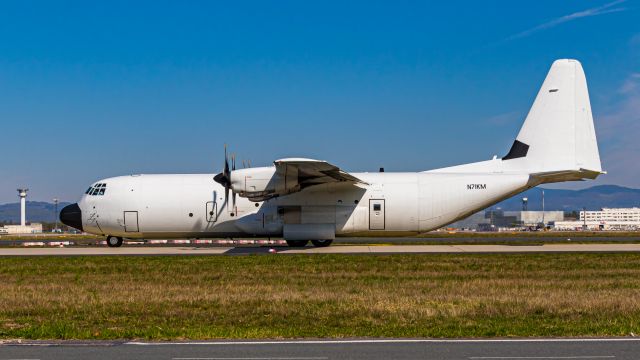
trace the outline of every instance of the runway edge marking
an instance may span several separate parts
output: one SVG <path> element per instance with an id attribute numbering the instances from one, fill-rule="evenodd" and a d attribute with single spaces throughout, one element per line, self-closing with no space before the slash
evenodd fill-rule
<path id="1" fill-rule="evenodd" d="M 284 340 L 280 341 L 276 340 L 262 341 L 202 341 L 180 342 L 147 342 L 133 341 L 122 343 L 125 345 L 148 346 L 181 345 L 267 345 L 290 344 L 355 344 L 378 343 L 498 343 L 503 342 L 507 343 L 542 342 L 640 342 L 640 338 L 573 338 L 561 339 L 556 339 L 371 339 L 335 340 Z"/>

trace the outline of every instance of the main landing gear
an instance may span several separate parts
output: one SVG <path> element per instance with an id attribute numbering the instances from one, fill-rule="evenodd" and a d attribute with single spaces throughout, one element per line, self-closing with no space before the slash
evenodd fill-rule
<path id="1" fill-rule="evenodd" d="M 122 246 L 123 242 L 123 238 L 121 237 L 117 237 L 109 235 L 106 240 L 108 246 L 111 247 L 118 247 Z"/>
<path id="2" fill-rule="evenodd" d="M 286 240 L 287 243 L 289 247 L 304 247 L 308 244 L 309 240 Z M 330 245 L 331 244 L 333 240 L 311 240 L 312 244 L 316 247 L 326 247 Z"/>

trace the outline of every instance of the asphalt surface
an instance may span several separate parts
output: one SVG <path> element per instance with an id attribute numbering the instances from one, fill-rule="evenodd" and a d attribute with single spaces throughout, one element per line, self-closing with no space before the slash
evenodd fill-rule
<path id="1" fill-rule="evenodd" d="M 177 246 L 123 246 L 119 248 L 110 248 L 105 246 L 93 247 L 43 247 L 21 248 L 0 248 L 0 256 L 89 256 L 112 255 L 235 255 L 262 254 L 324 254 L 383 254 L 406 253 L 548 253 L 575 252 L 640 252 L 640 244 L 546 244 L 544 245 L 405 245 L 338 245 L 322 248 L 318 248 L 310 246 L 303 248 L 292 248 L 284 246 L 221 247 Z"/>
<path id="2" fill-rule="evenodd" d="M 334 245 L 366 245 L 370 244 L 383 245 L 403 244 L 407 245 L 432 244 L 448 244 L 452 243 L 461 244 L 485 244 L 506 243 L 516 245 L 521 245 L 534 243 L 567 242 L 576 241 L 582 243 L 640 243 L 640 231 L 637 236 L 575 236 L 571 238 L 567 236 L 527 236 L 523 235 L 503 236 L 493 236 L 459 237 L 452 236 L 442 237 L 339 237 L 335 239 Z M 287 246 L 283 239 L 249 238 L 247 239 L 200 239 L 148 240 L 145 244 L 152 245 L 199 244 L 211 246 L 260 245 L 276 245 Z M 40 243 L 46 245 L 72 242 L 78 245 L 105 245 L 104 240 L 86 239 L 75 239 L 73 236 L 55 239 L 41 234 L 36 235 L 24 236 L 24 238 L 7 240 L 0 235 L 0 245 L 17 246 Z M 135 242 L 144 243 L 144 241 L 134 240 L 125 240 L 125 242 Z M 95 243 L 100 241 L 102 244 Z"/>
<path id="3" fill-rule="evenodd" d="M 64 342 L 52 343 L 33 343 L 18 345 L 0 345 L 0 360 L 15 359 L 66 359 L 93 359 L 98 360 L 139 359 L 202 360 L 208 359 L 285 360 L 363 359 L 426 359 L 453 360 L 466 359 L 470 360 L 549 359 L 621 359 L 636 360 L 640 358 L 640 338 L 619 338 L 617 339 L 579 339 L 491 340 L 325 340 L 299 341 L 255 341 L 237 342 L 231 341 L 209 342 L 165 343 L 105 342 L 75 343 Z"/>
<path id="4" fill-rule="evenodd" d="M 532 242 L 566 241 L 572 236 L 525 236 L 529 233 L 522 233 L 523 235 L 504 236 L 499 233 L 495 236 L 487 236 L 487 233 L 481 233 L 484 235 L 471 237 L 467 236 L 427 237 L 337 237 L 334 243 L 365 244 L 390 243 L 400 243 L 407 244 L 431 241 L 441 243 L 463 243 L 471 241 L 475 243 L 495 243 L 496 241 L 514 243 L 514 244 Z M 640 231 L 637 236 L 583 236 L 573 237 L 574 241 L 579 241 L 583 243 L 592 243 L 604 242 L 608 243 L 623 242 L 640 242 Z"/>

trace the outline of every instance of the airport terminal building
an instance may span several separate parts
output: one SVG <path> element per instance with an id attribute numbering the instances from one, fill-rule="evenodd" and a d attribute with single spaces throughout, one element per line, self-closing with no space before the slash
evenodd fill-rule
<path id="1" fill-rule="evenodd" d="M 474 214 L 464 219 L 447 226 L 452 228 L 481 231 L 499 231 L 506 230 L 511 231 L 515 229 L 537 227 L 541 224 L 547 224 L 559 221 L 563 221 L 565 217 L 564 211 L 504 211 L 500 209 L 488 209 Z"/>
<path id="2" fill-rule="evenodd" d="M 575 221 L 556 221 L 554 224 L 554 230 L 586 230 L 635 231 L 640 230 L 640 208 L 634 207 L 632 208 L 606 208 L 596 211 L 580 211 L 580 219 Z"/>
<path id="3" fill-rule="evenodd" d="M 579 220 L 565 220 L 565 213 L 561 211 L 506 211 L 491 209 L 476 213 L 467 218 L 452 224 L 448 227 L 464 230 L 487 231 L 511 231 L 519 229 L 534 228 L 544 224 L 553 230 L 564 231 L 576 231 L 587 230 L 596 231 L 600 230 L 613 231 L 640 231 L 640 208 L 634 207 L 632 208 L 605 208 L 595 211 L 579 211 Z"/>

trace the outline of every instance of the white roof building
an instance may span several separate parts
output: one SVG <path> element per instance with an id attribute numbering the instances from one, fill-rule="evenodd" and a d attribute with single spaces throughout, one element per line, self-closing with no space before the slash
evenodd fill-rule
<path id="1" fill-rule="evenodd" d="M 598 211 L 580 211 L 580 220 L 576 221 L 569 221 L 555 222 L 555 230 L 579 230 L 585 227 L 589 230 L 622 230 L 631 231 L 640 230 L 640 208 L 634 207 L 632 208 L 604 208 Z"/>
<path id="2" fill-rule="evenodd" d="M 636 207 L 631 208 L 604 208 L 599 211 L 580 211 L 580 220 L 584 221 L 586 216 L 586 221 L 605 221 L 628 222 L 640 222 L 640 208 Z"/>
<path id="3" fill-rule="evenodd" d="M 23 225 L 6 225 L 0 228 L 0 235 L 8 235 L 23 234 L 27 234 L 42 233 L 43 227 L 41 223 L 32 223 L 27 225 L 21 226 Z"/>

